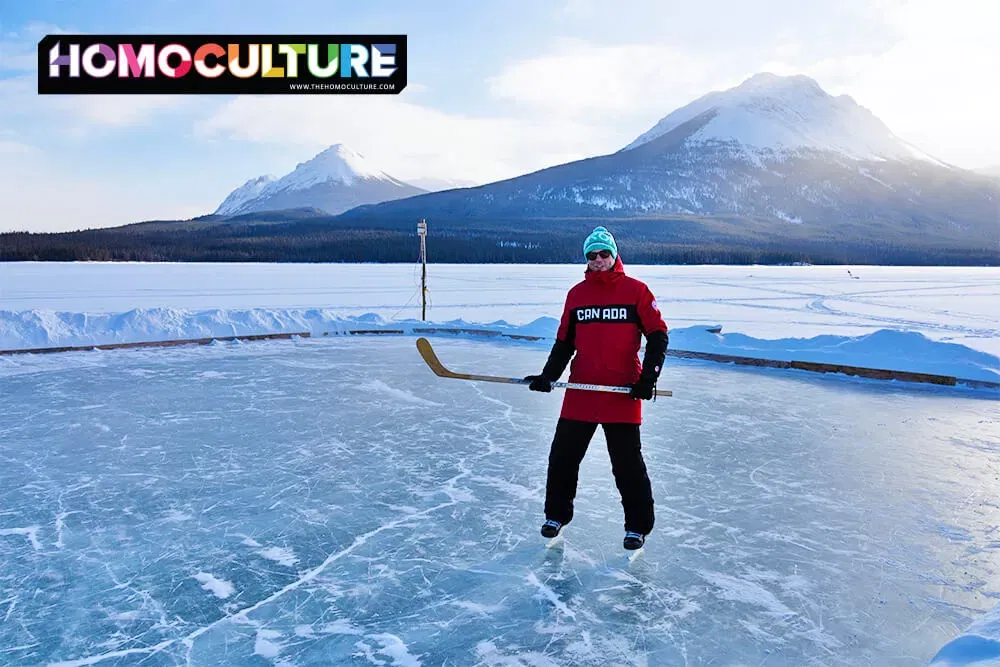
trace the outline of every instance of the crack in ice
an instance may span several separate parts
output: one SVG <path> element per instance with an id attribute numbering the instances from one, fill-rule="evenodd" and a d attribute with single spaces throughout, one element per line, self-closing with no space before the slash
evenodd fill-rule
<path id="1" fill-rule="evenodd" d="M 80 667 L 96 664 L 106 660 L 134 655 L 152 655 L 181 642 L 190 650 L 197 638 L 225 623 L 241 619 L 247 619 L 249 614 L 295 590 L 318 577 L 327 567 L 365 543 L 371 538 L 380 533 L 408 523 L 415 517 L 428 515 L 440 510 L 458 504 L 458 500 L 451 500 L 391 522 L 384 524 L 373 530 L 356 537 L 349 546 L 327 557 L 321 564 L 310 570 L 296 580 L 256 603 L 235 613 L 227 615 L 182 637 L 165 640 L 153 646 L 133 649 L 128 649 L 82 658 L 50 663 L 50 667 Z M 468 473 L 463 473 L 449 481 L 450 484 Z"/>

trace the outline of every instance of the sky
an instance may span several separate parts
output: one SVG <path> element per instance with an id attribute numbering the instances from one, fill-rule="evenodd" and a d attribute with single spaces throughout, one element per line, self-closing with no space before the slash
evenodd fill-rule
<path id="1" fill-rule="evenodd" d="M 400 179 L 431 178 L 490 182 L 578 159 L 618 151 L 673 110 L 713 90 L 729 89 L 759 71 L 812 76 L 830 95 L 849 94 L 904 139 L 944 161 L 969 169 L 1000 165 L 1000 87 L 995 85 L 1000 55 L 993 28 L 1000 23 L 1000 4 L 987 0 L 843 0 L 819 4 L 791 0 L 678 2 L 667 0 L 468 3 L 458 1 L 354 3 L 313 0 L 286 3 L 219 1 L 196 7 L 167 0 L 138 3 L 108 0 L 77 4 L 46 0 L 30 3 L 0 1 L 0 230 L 54 231 L 119 225 L 141 220 L 186 218 L 213 211 L 232 189 L 261 174 L 283 175 L 331 144 L 344 143 L 386 172 Z M 42 35 L 61 33 L 105 34 L 406 34 L 408 47 L 408 87 L 398 96 L 261 96 L 237 95 L 117 96 L 37 96 L 34 52 Z"/>

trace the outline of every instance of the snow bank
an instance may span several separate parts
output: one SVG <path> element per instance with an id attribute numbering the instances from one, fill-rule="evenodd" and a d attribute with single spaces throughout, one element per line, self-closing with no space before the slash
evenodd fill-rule
<path id="1" fill-rule="evenodd" d="M 32 349 L 270 334 L 308 332 L 313 336 L 345 334 L 352 331 L 389 330 L 410 334 L 421 333 L 420 329 L 441 328 L 497 331 L 515 336 L 535 336 L 547 339 L 537 344 L 547 345 L 555 335 L 559 321 L 545 316 L 524 325 L 512 325 L 502 320 L 484 323 L 456 320 L 429 323 L 416 320 L 389 321 L 374 313 L 346 317 L 331 309 L 269 309 L 193 311 L 169 308 L 150 308 L 117 313 L 93 314 L 44 310 L 0 311 L 0 350 Z M 1000 382 L 1000 357 L 953 343 L 933 341 L 919 332 L 884 329 L 862 336 L 823 335 L 807 338 L 760 339 L 737 333 L 710 333 L 711 325 L 700 325 L 671 330 L 670 349 L 786 361 L 802 361 L 945 375 L 988 382 Z"/>
<path id="2" fill-rule="evenodd" d="M 1000 665 L 1000 609 L 995 608 L 972 624 L 965 632 L 942 647 L 930 664 L 936 667 L 957 667 L 961 665 Z"/>
<path id="3" fill-rule="evenodd" d="M 678 330 L 671 338 L 671 348 L 728 355 L 787 361 L 801 361 L 933 374 L 991 382 L 1000 382 L 1000 358 L 959 344 L 934 341 L 918 332 L 901 330 L 882 329 L 869 334 L 852 337 L 832 335 L 822 335 L 809 338 L 788 338 L 772 340 L 757 339 L 739 333 L 713 334 L 699 326 Z"/>

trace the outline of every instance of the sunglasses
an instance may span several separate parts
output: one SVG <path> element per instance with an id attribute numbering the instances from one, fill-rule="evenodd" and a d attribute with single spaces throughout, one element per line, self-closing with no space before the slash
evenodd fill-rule
<path id="1" fill-rule="evenodd" d="M 586 258 L 590 261 L 596 260 L 599 257 L 606 259 L 610 257 L 612 253 L 608 250 L 604 249 L 596 252 L 590 252 L 586 254 Z"/>

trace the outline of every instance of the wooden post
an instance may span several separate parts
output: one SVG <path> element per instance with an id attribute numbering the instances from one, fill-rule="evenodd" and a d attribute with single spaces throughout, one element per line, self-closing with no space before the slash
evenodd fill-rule
<path id="1" fill-rule="evenodd" d="M 422 282 L 421 286 L 422 306 L 422 321 L 426 321 L 426 295 L 427 291 L 426 282 L 426 243 L 427 225 L 425 220 L 421 219 L 417 226 L 417 232 L 420 238 L 420 253 L 422 264 Z"/>

